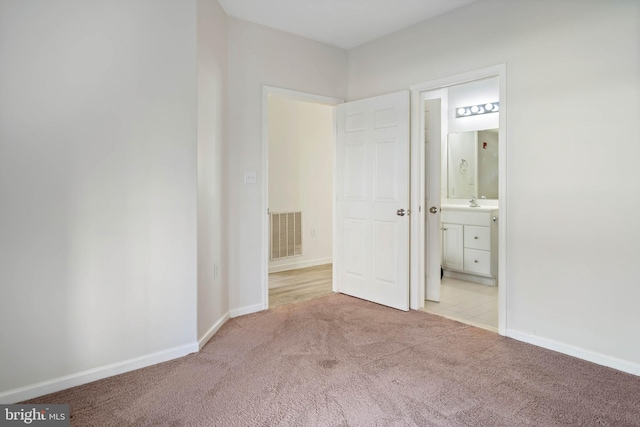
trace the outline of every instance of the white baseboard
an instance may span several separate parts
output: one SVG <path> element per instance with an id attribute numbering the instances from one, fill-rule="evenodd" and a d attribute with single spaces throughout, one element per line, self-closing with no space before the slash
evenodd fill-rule
<path id="1" fill-rule="evenodd" d="M 467 281 L 489 286 L 495 286 L 496 284 L 495 279 L 487 277 L 477 275 L 454 271 L 448 270 L 444 270 L 444 277 L 449 277 L 455 279 Z"/>
<path id="2" fill-rule="evenodd" d="M 559 342 L 549 339 L 536 336 L 521 332 L 508 329 L 506 336 L 514 339 L 541 347 L 561 353 L 608 367 L 624 372 L 640 376 L 640 365 L 638 364 L 623 360 Z"/>
<path id="3" fill-rule="evenodd" d="M 311 260 L 294 262 L 289 263 L 269 266 L 269 273 L 272 273 L 286 271 L 316 266 L 328 264 L 332 263 L 332 257 L 327 257 L 325 258 L 320 258 Z"/>
<path id="4" fill-rule="evenodd" d="M 228 311 L 223 317 L 216 321 L 212 327 L 200 338 L 198 342 L 200 351 L 226 321 L 230 319 L 230 314 Z"/>
<path id="5" fill-rule="evenodd" d="M 247 306 L 236 309 L 231 310 L 230 313 L 230 318 L 233 318 L 261 311 L 262 311 L 268 308 L 263 305 L 264 304 L 254 304 L 256 305 Z"/>
<path id="6" fill-rule="evenodd" d="M 173 348 L 115 363 L 52 379 L 34 384 L 10 390 L 4 392 L 0 392 L 0 403 L 5 404 L 19 402 L 59 391 L 116 375 L 175 359 L 198 351 L 198 345 L 195 341 L 194 343 Z"/>

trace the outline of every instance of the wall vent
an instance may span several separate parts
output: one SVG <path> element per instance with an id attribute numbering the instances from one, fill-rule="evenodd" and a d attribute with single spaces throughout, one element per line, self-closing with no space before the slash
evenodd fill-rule
<path id="1" fill-rule="evenodd" d="M 270 260 L 272 261 L 302 255 L 302 230 L 301 211 L 293 212 L 270 213 Z"/>

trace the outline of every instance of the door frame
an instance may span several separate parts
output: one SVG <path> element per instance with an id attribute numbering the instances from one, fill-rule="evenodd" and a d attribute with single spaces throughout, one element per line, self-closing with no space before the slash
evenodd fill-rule
<path id="1" fill-rule="evenodd" d="M 424 206 L 426 169 L 423 138 L 424 128 L 424 110 L 423 93 L 456 85 L 492 77 L 499 77 L 499 94 L 500 110 L 499 133 L 499 200 L 498 204 L 500 215 L 498 226 L 499 233 L 498 264 L 499 285 L 498 292 L 499 307 L 498 312 L 498 330 L 500 335 L 506 335 L 507 323 L 507 309 L 506 305 L 508 285 L 507 268 L 507 136 L 507 124 L 506 62 L 493 66 L 416 84 L 410 86 L 411 96 L 411 211 L 411 226 L 412 234 L 410 254 L 411 261 L 410 274 L 410 308 L 416 310 L 424 307 L 425 289 L 425 257 L 426 229 L 425 224 L 427 207 Z"/>
<path id="2" fill-rule="evenodd" d="M 345 102 L 344 99 L 331 97 L 271 86 L 263 85 L 262 90 L 262 174 L 261 202 L 263 218 L 261 222 L 261 249 L 262 293 L 261 298 L 263 310 L 269 309 L 269 279 L 269 214 L 269 197 L 268 193 L 269 183 L 269 167 L 268 154 L 269 150 L 268 135 L 268 102 L 269 96 L 274 95 L 288 99 L 329 105 L 334 107 Z M 333 206 L 332 221 L 335 225 L 336 217 L 335 201 L 336 197 L 336 161 L 334 156 L 333 173 Z M 333 129 L 333 144 L 336 148 L 337 138 L 336 113 L 334 108 L 332 125 Z M 335 227 L 332 227 L 332 258 L 336 250 L 336 234 Z M 335 273 L 332 278 L 333 291 L 338 292 Z"/>

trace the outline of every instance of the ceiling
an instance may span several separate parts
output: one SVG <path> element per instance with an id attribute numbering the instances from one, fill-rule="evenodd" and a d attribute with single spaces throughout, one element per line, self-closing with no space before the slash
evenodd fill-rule
<path id="1" fill-rule="evenodd" d="M 473 2 L 478 0 L 218 0 L 225 11 L 230 16 L 296 34 L 345 49 L 349 49 Z"/>

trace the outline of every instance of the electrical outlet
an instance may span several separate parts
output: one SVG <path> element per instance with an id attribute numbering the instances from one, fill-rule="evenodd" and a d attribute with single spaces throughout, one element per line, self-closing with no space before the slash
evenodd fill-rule
<path id="1" fill-rule="evenodd" d="M 244 174 L 244 183 L 247 184 L 256 184 L 257 182 L 257 175 L 256 171 L 245 171 Z"/>

